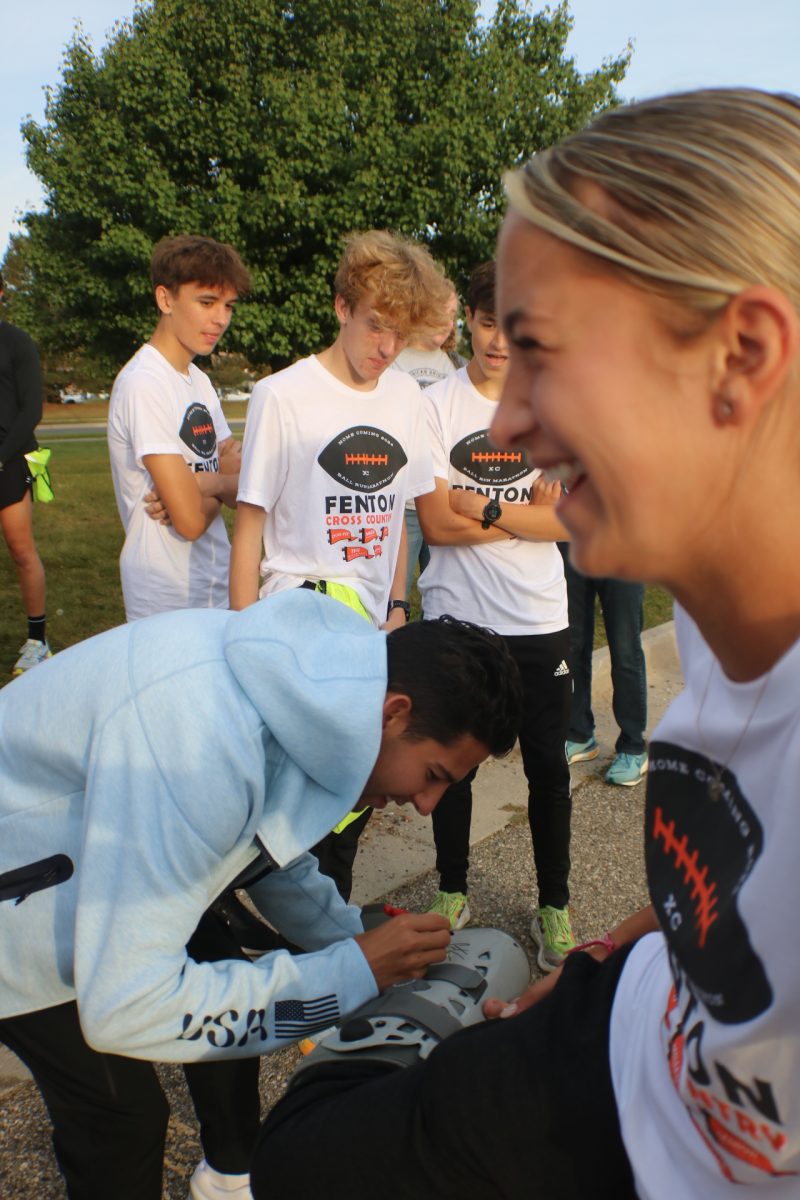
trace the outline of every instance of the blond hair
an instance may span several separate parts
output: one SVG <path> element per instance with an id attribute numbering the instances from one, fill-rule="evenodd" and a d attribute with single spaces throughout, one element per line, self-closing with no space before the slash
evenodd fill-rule
<path id="1" fill-rule="evenodd" d="M 450 298 L 452 286 L 426 248 L 411 240 L 383 230 L 349 234 L 334 280 L 335 292 L 344 299 L 351 311 L 366 297 L 383 324 L 407 336 L 418 328 L 441 324 L 441 314 Z"/>
<path id="2" fill-rule="evenodd" d="M 456 302 L 456 308 L 451 328 L 446 340 L 442 343 L 441 350 L 448 354 L 455 351 L 458 343 L 458 331 L 457 327 L 459 312 L 459 298 L 457 289 L 454 283 L 448 278 L 446 278 L 447 292 L 447 303 L 455 296 Z"/>
<path id="3" fill-rule="evenodd" d="M 522 170 L 508 174 L 505 181 L 512 209 L 547 232 L 617 267 L 637 286 L 680 301 L 698 313 L 713 314 L 746 286 L 765 283 L 778 287 L 800 312 L 800 99 L 748 89 L 710 89 L 666 96 L 607 111 L 578 133 L 532 158 Z"/>

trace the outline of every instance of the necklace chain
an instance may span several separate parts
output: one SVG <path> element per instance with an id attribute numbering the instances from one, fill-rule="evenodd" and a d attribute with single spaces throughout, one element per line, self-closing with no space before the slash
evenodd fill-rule
<path id="1" fill-rule="evenodd" d="M 756 712 L 762 700 L 773 669 L 766 672 L 746 721 L 725 761 L 721 763 L 715 762 L 708 750 L 701 729 L 701 719 L 714 671 L 717 664 L 716 659 L 712 658 L 696 720 L 697 730 L 703 752 L 713 767 L 713 778 L 707 779 L 707 791 L 710 799 L 714 802 L 718 801 L 724 788 L 722 777 L 738 751 L 750 727 Z"/>

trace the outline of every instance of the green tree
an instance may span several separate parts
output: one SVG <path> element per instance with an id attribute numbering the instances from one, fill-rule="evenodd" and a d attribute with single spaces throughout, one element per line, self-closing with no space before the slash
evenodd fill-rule
<path id="1" fill-rule="evenodd" d="M 153 242 L 165 234 L 201 232 L 235 244 L 254 274 L 253 302 L 241 306 L 225 345 L 257 363 L 279 366 L 326 343 L 332 335 L 331 277 L 344 234 L 353 228 L 388 227 L 425 240 L 457 281 L 491 253 L 503 205 L 501 171 L 578 126 L 615 99 L 614 87 L 623 77 L 630 51 L 582 76 L 564 51 L 572 21 L 566 3 L 537 14 L 525 0 L 500 0 L 490 24 L 478 21 L 476 0 L 151 0 L 118 27 L 97 56 L 79 27 L 65 53 L 61 83 L 48 96 L 44 123 L 23 125 L 29 164 L 46 189 L 45 211 L 25 216 L 26 235 L 14 243 L 15 286 L 10 299 L 46 353 L 83 354 L 116 368 L 149 332 L 155 315 L 146 271 Z"/>

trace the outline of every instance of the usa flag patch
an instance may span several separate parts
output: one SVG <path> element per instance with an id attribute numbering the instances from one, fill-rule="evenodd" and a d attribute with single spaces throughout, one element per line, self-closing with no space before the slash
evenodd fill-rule
<path id="1" fill-rule="evenodd" d="M 305 1001 L 297 999 L 276 1002 L 274 1011 L 275 1037 L 294 1040 L 335 1023 L 340 1017 L 337 1000 L 333 993 L 322 997 Z"/>

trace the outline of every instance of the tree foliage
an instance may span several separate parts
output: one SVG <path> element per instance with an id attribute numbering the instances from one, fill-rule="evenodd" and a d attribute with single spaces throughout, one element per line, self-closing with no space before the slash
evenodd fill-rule
<path id="1" fill-rule="evenodd" d="M 503 203 L 501 171 L 580 126 L 595 112 L 615 101 L 614 85 L 623 78 L 630 51 L 582 76 L 564 50 L 572 21 L 566 3 L 537 14 L 526 0 L 500 0 L 490 24 L 478 21 L 476 0 L 151 0 L 117 28 L 97 55 L 79 27 L 66 51 L 61 82 L 48 96 L 44 123 L 23 125 L 29 164 L 46 189 L 45 211 L 25 215 L 26 235 L 13 242 L 13 310 L 50 354 L 82 353 L 115 369 L 150 331 L 154 315 L 147 270 L 152 243 L 168 233 L 202 232 L 236 245 L 255 277 L 252 302 L 241 305 L 226 344 L 255 362 L 277 366 L 323 346 L 332 335 L 331 279 L 344 234 L 356 228 L 388 227 L 425 240 L 457 282 L 492 252 Z"/>

